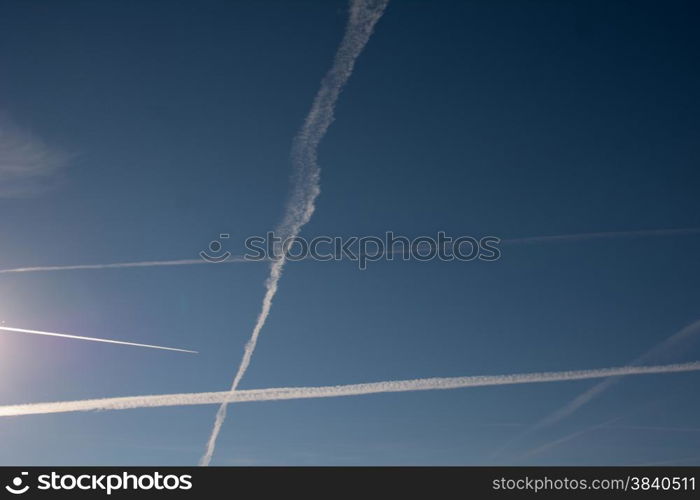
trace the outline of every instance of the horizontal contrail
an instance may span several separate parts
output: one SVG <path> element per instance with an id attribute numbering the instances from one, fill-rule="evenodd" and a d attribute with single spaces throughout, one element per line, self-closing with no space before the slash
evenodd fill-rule
<path id="1" fill-rule="evenodd" d="M 101 264 L 86 264 L 24 267 L 0 269 L 0 274 L 49 272 L 60 271 L 89 270 L 155 267 L 184 266 L 208 264 L 256 263 L 267 263 L 274 259 L 248 259 L 242 255 L 233 255 L 220 262 L 209 262 L 202 259 L 193 259 L 122 262 Z M 681 228 L 677 229 L 668 229 L 582 233 L 573 234 L 538 236 L 501 239 L 500 244 L 509 245 L 547 243 L 604 239 L 647 237 L 678 236 L 700 234 L 700 228 Z M 386 251 L 385 255 L 399 254 L 402 252 Z"/>
<path id="2" fill-rule="evenodd" d="M 688 235 L 700 234 L 700 228 L 675 228 L 673 229 L 664 229 L 621 231 L 595 232 L 552 235 L 545 235 L 525 237 L 507 238 L 500 238 L 500 244 L 509 245 L 564 242 L 571 241 L 582 241 L 604 239 L 615 239 L 643 237 L 681 236 Z M 418 244 L 418 246 L 423 246 L 428 245 L 428 242 Z M 402 253 L 400 252 L 385 252 L 386 254 L 393 253 Z"/>
<path id="3" fill-rule="evenodd" d="M 119 268 L 159 267 L 176 266 L 184 266 L 206 264 L 214 264 L 202 259 L 184 259 L 180 260 L 146 261 L 99 264 L 86 264 L 55 266 L 45 266 L 25 267 L 6 269 L 0 269 L 0 274 L 15 273 L 29 273 L 59 271 L 86 270 L 112 269 Z M 224 263 L 256 262 L 240 256 L 232 256 L 223 261 Z"/>
<path id="4" fill-rule="evenodd" d="M 700 234 L 700 228 L 677 228 L 675 229 L 666 229 L 646 230 L 624 231 L 597 232 L 557 235 L 539 236 L 502 239 L 500 243 L 511 244 L 542 243 L 555 242 L 603 239 L 666 236 Z"/>
<path id="5" fill-rule="evenodd" d="M 617 426 L 606 426 L 611 429 L 622 430 L 633 430 L 646 431 L 669 432 L 692 433 L 696 433 L 700 432 L 700 427 L 680 427 L 658 426 L 632 425 L 621 425 Z"/>
<path id="6" fill-rule="evenodd" d="M 0 326 L 0 330 L 4 331 L 38 335 L 65 338 L 89 341 L 123 345 L 156 349 L 173 351 L 198 354 L 197 351 L 161 346 L 122 341 L 110 339 L 89 337 L 67 334 L 34 330 L 25 329 Z"/>
<path id="7" fill-rule="evenodd" d="M 622 376 L 700 371 L 700 361 L 679 364 L 646 366 L 631 366 L 572 371 L 531 373 L 503 375 L 416 379 L 345 385 L 310 387 L 297 387 L 228 391 L 138 396 L 0 406 L 0 417 L 60 413 L 99 410 L 119 410 L 156 407 L 219 404 L 225 401 L 231 403 L 338 397 L 383 393 L 429 390 L 442 390 L 472 387 L 567 381 Z"/>

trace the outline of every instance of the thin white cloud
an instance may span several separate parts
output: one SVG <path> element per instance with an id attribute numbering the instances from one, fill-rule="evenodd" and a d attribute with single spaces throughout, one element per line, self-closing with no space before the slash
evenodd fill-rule
<path id="1" fill-rule="evenodd" d="M 0 113 L 0 197 L 23 197 L 39 193 L 52 186 L 57 176 L 66 165 L 68 159 L 66 155 L 55 150 L 29 131 L 21 129 L 6 114 Z"/>
<path id="2" fill-rule="evenodd" d="M 236 403 L 354 396 L 384 393 L 435 390 L 445 390 L 462 388 L 537 383 L 559 382 L 610 377 L 676 373 L 700 371 L 700 361 L 678 364 L 647 366 L 630 366 L 583 370 L 500 375 L 489 375 L 441 378 L 429 378 L 343 385 L 312 387 L 293 387 L 247 390 L 211 392 L 137 396 L 56 402 L 24 404 L 0 406 L 0 417 L 32 415 L 101 410 L 119 410 L 175 406 L 218 404 L 223 402 Z"/>

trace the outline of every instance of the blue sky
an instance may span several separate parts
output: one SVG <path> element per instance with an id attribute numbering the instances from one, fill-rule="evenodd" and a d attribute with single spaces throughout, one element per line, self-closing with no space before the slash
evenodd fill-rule
<path id="1" fill-rule="evenodd" d="M 421 2 L 404 0 L 390 3 L 337 105 L 336 120 L 319 148 L 322 194 L 303 236 L 407 234 L 495 235 L 503 238 L 592 232 L 700 227 L 698 151 L 700 127 L 697 9 L 691 2 Z M 241 254 L 245 237 L 266 233 L 280 220 L 289 188 L 289 148 L 342 36 L 348 11 L 345 2 L 151 2 L 10 1 L 0 22 L 0 108 L 3 120 L 55 152 L 47 186 L 0 198 L 0 267 L 195 258 L 219 233 L 231 233 L 227 249 Z M 289 263 L 242 388 L 340 384 L 394 379 L 594 368 L 625 364 L 700 317 L 700 236 L 689 235 L 505 246 L 498 262 L 377 262 L 362 272 L 351 262 Z M 590 381 L 233 405 L 222 433 L 213 464 L 629 464 L 663 462 L 700 464 L 696 373 L 628 378 L 569 418 L 493 455 L 503 444 L 592 385 Z M 8 325 L 196 349 L 192 355 L 3 333 L 0 337 L 0 400 L 2 404 L 228 389 L 260 307 L 267 266 L 246 264 L 0 275 L 0 319 Z M 214 406 L 7 418 L 0 420 L 0 464 L 194 464 L 199 459 L 213 420 Z M 594 429 L 534 456 L 527 451 L 615 418 L 614 428 Z M 662 362 L 700 360 L 700 344 L 689 342 Z"/>

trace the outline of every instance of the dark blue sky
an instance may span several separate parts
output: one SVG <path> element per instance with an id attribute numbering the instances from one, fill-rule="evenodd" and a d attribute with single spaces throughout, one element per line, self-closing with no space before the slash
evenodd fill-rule
<path id="1" fill-rule="evenodd" d="M 463 234 L 513 237 L 611 231 L 700 227 L 700 88 L 696 2 L 391 1 L 337 105 L 336 120 L 319 148 L 322 192 L 314 215 L 302 235 Z M 334 55 L 346 22 L 346 2 L 5 1 L 0 22 L 0 109 L 4 118 L 68 158 L 52 178 L 53 189 L 0 199 L 0 267 L 192 258 L 221 232 L 231 233 L 230 251 L 240 252 L 244 237 L 265 233 L 280 220 L 289 188 L 291 142 Z M 290 263 L 243 388 L 338 384 L 391 379 L 577 369 L 623 365 L 700 317 L 700 236 L 687 235 L 504 246 L 501 260 L 491 263 L 379 262 L 360 272 L 352 262 Z M 505 442 L 595 383 L 591 381 L 233 406 L 222 434 L 214 464 L 482 464 L 486 463 L 623 464 L 669 461 L 699 464 L 700 431 L 679 430 L 697 425 L 696 374 L 637 377 L 624 381 L 568 419 L 529 438 L 494 460 L 490 455 Z M 0 317 L 7 325 L 194 348 L 199 356 L 0 334 L 0 404 L 227 389 L 259 309 L 267 270 L 263 264 L 0 275 Z M 0 419 L 0 463 L 193 464 L 200 455 L 216 410 L 212 407 L 191 407 Z M 596 429 L 532 457 L 521 458 L 530 449 L 618 416 L 617 429 Z M 700 345 L 689 342 L 663 362 L 700 359 Z"/>

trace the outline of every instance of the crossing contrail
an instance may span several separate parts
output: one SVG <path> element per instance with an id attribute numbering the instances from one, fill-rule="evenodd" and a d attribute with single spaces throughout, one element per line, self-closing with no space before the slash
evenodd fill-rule
<path id="1" fill-rule="evenodd" d="M 567 417 L 611 387 L 619 381 L 619 379 L 613 378 L 608 378 L 580 394 L 565 405 L 552 413 L 534 425 L 530 432 L 532 432 L 551 425 Z M 689 340 L 700 333 L 700 319 L 687 326 L 632 361 L 629 365 L 640 365 L 662 355 L 666 352 L 672 349 L 681 342 Z"/>
<path id="2" fill-rule="evenodd" d="M 630 366 L 583 370 L 500 375 L 489 375 L 442 378 L 428 378 L 344 385 L 311 387 L 293 387 L 229 391 L 138 396 L 0 406 L 0 417 L 33 415 L 101 410 L 119 410 L 175 406 L 199 405 L 303 399 L 339 397 L 400 392 L 456 389 L 460 388 L 571 381 L 619 376 L 625 376 L 674 373 L 700 371 L 700 361 L 679 364 L 644 366 Z"/>
<path id="3" fill-rule="evenodd" d="M 334 118 L 334 110 L 339 94 L 350 76 L 357 58 L 368 41 L 376 23 L 382 15 L 389 0 L 352 0 L 347 27 L 331 68 L 324 77 L 303 125 L 293 142 L 291 157 L 293 162 L 294 184 L 283 219 L 277 228 L 276 235 L 284 241 L 297 236 L 302 228 L 310 219 L 315 209 L 315 200 L 320 192 L 319 181 L 320 169 L 317 162 L 317 148 Z M 261 331 L 267 319 L 286 260 L 286 250 L 283 247 L 280 258 L 271 263 L 261 310 L 228 393 L 223 399 L 217 412 L 213 428 L 200 464 L 205 466 L 209 464 L 213 455 L 217 439 L 226 416 L 227 406 L 234 394 L 250 363 Z"/>
<path id="4" fill-rule="evenodd" d="M 507 442 L 495 451 L 491 456 L 497 456 L 516 442 L 566 418 L 613 386 L 621 380 L 614 377 L 609 377 L 579 394 L 567 403 L 543 418 Z M 640 365 L 654 359 L 659 360 L 663 355 L 667 355 L 683 343 L 693 339 L 700 334 L 700 319 L 683 328 L 630 362 L 631 366 Z"/>
<path id="5" fill-rule="evenodd" d="M 198 354 L 197 351 L 161 346 L 138 343 L 101 338 L 90 337 L 43 331 L 0 326 L 0 330 L 3 331 L 13 332 L 27 334 L 47 336 L 65 338 L 79 340 L 98 342 L 148 348 Z"/>

